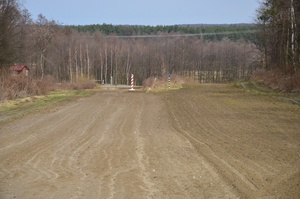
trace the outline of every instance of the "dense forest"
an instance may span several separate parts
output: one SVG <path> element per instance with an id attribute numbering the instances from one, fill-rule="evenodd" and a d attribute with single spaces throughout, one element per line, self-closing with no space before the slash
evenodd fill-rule
<path id="1" fill-rule="evenodd" d="M 170 73 L 174 73 L 191 77 L 202 82 L 219 82 L 230 81 L 241 78 L 249 78 L 257 69 L 264 70 L 270 70 L 276 68 L 282 68 L 294 75 L 299 73 L 299 30 L 300 26 L 299 19 L 300 8 L 299 1 L 271 0 L 264 0 L 257 12 L 257 19 L 258 25 L 248 24 L 222 25 L 199 25 L 149 26 L 115 26 L 106 24 L 81 26 L 63 26 L 52 20 L 48 20 L 41 14 L 34 22 L 26 9 L 21 8 L 18 0 L 0 0 L 0 55 L 1 87 L 4 91 L 5 80 L 11 76 L 10 65 L 26 65 L 30 70 L 29 76 L 40 79 L 50 76 L 57 82 L 77 82 L 85 79 L 114 84 L 128 84 L 130 74 L 135 73 L 135 83 L 140 84 L 149 77 L 161 77 Z"/>
<path id="2" fill-rule="evenodd" d="M 296 90 L 300 91 L 300 76 L 299 72 L 300 68 L 300 48 L 299 44 L 300 40 L 300 0 L 263 0 L 257 12 L 257 23 L 259 28 L 258 47 L 263 53 L 264 68 L 266 69 L 264 80 L 269 84 L 275 84 L 274 88 L 280 86 L 287 87 L 282 90 Z"/>
<path id="3" fill-rule="evenodd" d="M 281 68 L 285 68 L 288 70 L 293 70 L 290 72 L 296 72 L 299 68 L 300 56 L 299 58 L 300 50 L 299 44 L 300 38 L 300 1 L 296 0 L 265 0 L 258 11 L 258 23 L 259 23 L 261 32 L 260 37 L 260 41 L 259 45 L 265 53 L 265 61 L 267 68 L 277 67 Z"/>
<path id="4" fill-rule="evenodd" d="M 113 35 L 126 37 L 148 36 L 150 37 L 168 34 L 182 35 L 181 34 L 197 37 L 205 40 L 216 41 L 221 41 L 224 37 L 234 41 L 242 39 L 248 40 L 254 42 L 256 42 L 258 27 L 254 24 L 225 24 L 221 25 L 215 24 L 216 25 L 200 24 L 185 25 L 159 26 L 139 26 L 127 25 L 97 24 L 92 25 L 76 26 L 69 26 L 81 32 L 88 32 L 93 33 L 98 31 L 106 35 Z"/>
<path id="5" fill-rule="evenodd" d="M 39 16 L 37 21 L 32 21 L 28 12 L 21 10 L 18 6 L 17 1 L 11 1 L 7 4 L 3 1 L 2 9 L 7 9 L 3 13 L 8 12 L 14 7 L 16 13 L 11 13 L 10 17 L 2 17 L 3 25 L 14 22 L 16 26 L 6 31 L 13 31 L 13 37 L 6 39 L 12 42 L 7 44 L 12 51 L 3 50 L 10 55 L 1 55 L 1 66 L 16 64 L 26 64 L 30 69 L 31 76 L 42 78 L 49 74 L 59 82 L 66 81 L 75 82 L 81 79 L 90 79 L 107 83 L 121 84 L 128 84 L 129 73 L 135 73 L 136 79 L 136 84 L 142 84 L 143 80 L 153 76 L 158 77 L 171 73 L 195 75 L 205 81 L 227 81 L 243 76 L 248 76 L 259 61 L 259 53 L 254 43 L 242 35 L 253 35 L 253 25 L 233 25 L 196 27 L 188 26 L 167 26 L 163 27 L 135 26 L 123 26 L 123 29 L 134 28 L 146 37 L 130 37 L 136 34 L 123 34 L 114 32 L 121 26 L 103 25 L 83 26 L 84 32 L 78 27 L 61 26 L 54 21 L 47 20 L 43 15 Z M 210 77 L 203 77 L 202 71 L 213 71 L 214 75 Z M 151 30 L 150 34 L 143 32 L 147 28 Z M 191 29 L 202 34 L 192 34 Z M 112 29 L 112 32 L 106 32 L 106 29 Z M 103 28 L 98 30 L 94 27 Z"/>

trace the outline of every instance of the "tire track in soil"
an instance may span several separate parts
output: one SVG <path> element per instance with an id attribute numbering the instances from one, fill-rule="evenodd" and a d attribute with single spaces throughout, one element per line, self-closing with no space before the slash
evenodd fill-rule
<path id="1" fill-rule="evenodd" d="M 0 156 L 3 161 L 0 165 L 1 171 L 1 197 L 6 198 L 96 198 L 194 198 L 200 194 L 208 196 L 213 194 L 203 194 L 196 187 L 203 186 L 208 188 L 212 182 L 205 182 L 210 178 L 211 168 L 206 168 L 202 158 L 197 157 L 190 144 L 187 140 L 180 137 L 174 131 L 166 120 L 165 107 L 162 106 L 163 102 L 157 97 L 140 93 L 133 94 L 123 93 L 102 93 L 90 98 L 82 100 L 79 106 L 70 105 L 62 111 L 46 114 L 40 119 L 40 115 L 34 116 L 20 120 L 18 125 L 24 124 L 24 128 L 18 131 L 10 125 L 4 128 L 12 130 L 6 132 L 7 142 L 3 147 Z M 28 141 L 21 142 L 13 134 L 26 134 L 35 138 Z M 202 176 L 202 181 L 196 180 L 191 177 L 197 170 Z M 17 158 L 8 157 L 12 154 L 18 154 Z M 227 190 L 227 198 L 233 195 Z M 188 158 L 192 158 L 193 165 L 191 166 Z M 22 141 L 26 137 L 19 136 Z M 3 148 L 10 145 L 15 147 Z M 218 177 L 213 175 L 217 182 Z M 14 136 L 15 141 L 9 135 Z M 32 121 L 36 121 L 33 126 Z M 181 146 L 189 149 L 180 148 Z"/>
<path id="2" fill-rule="evenodd" d="M 218 115 L 218 113 L 214 112 L 213 112 L 205 107 L 204 108 L 204 109 L 199 111 L 196 105 L 191 102 L 191 100 L 184 99 L 184 103 L 188 104 L 191 108 L 193 110 L 195 110 L 195 114 L 193 116 L 189 117 L 189 121 L 193 121 L 201 127 L 201 129 L 205 129 L 205 131 L 211 139 L 213 139 L 215 143 L 221 142 L 218 140 L 232 140 L 233 142 L 237 142 L 236 138 L 235 137 L 231 137 L 228 135 L 223 131 L 219 129 L 218 121 L 212 121 L 215 123 L 210 122 L 203 113 L 204 112 L 205 113 L 209 112 L 213 115 Z M 235 175 L 238 177 L 236 178 L 242 180 L 239 184 L 240 187 L 242 185 L 240 184 L 245 184 L 244 186 L 250 188 L 251 191 L 256 191 L 257 189 L 256 185 L 251 182 L 247 177 L 240 173 L 238 169 L 234 168 L 238 165 L 238 160 L 234 159 L 230 154 L 226 154 L 226 161 L 222 158 L 221 154 L 217 154 L 214 149 L 214 148 L 219 149 L 215 147 L 213 147 L 209 144 L 199 140 L 189 133 L 185 131 L 184 133 L 190 137 L 197 142 L 206 145 L 211 152 L 210 155 L 216 162 L 220 165 L 218 166 L 225 170 L 230 171 Z M 196 118 L 201 118 L 201 123 L 197 122 Z M 235 160 L 235 167 L 230 164 L 230 162 L 234 162 Z M 187 115 L 191 114 L 186 111 L 185 110 L 185 114 Z M 176 119 L 177 124 L 180 128 L 180 125 Z M 242 188 L 239 189 L 245 189 L 244 187 Z M 230 125 L 234 126 L 233 124 Z M 174 113 L 173 116 L 174 118 Z M 207 129 L 204 128 L 206 127 Z M 182 127 L 181 130 L 182 132 Z"/>
<path id="3" fill-rule="evenodd" d="M 68 159 L 68 165 L 80 174 L 80 182 L 77 186 L 75 194 L 72 198 L 86 197 L 91 193 L 87 193 L 91 185 L 92 187 L 94 183 L 99 185 L 100 181 L 91 180 L 91 178 L 94 174 L 89 172 L 86 168 L 89 164 L 93 157 L 95 148 L 99 146 L 109 132 L 108 131 L 112 126 L 114 122 L 115 118 L 123 109 L 118 109 L 115 111 L 110 108 L 111 103 L 112 99 L 110 97 L 107 104 L 104 107 L 104 109 L 99 110 L 97 114 L 94 114 L 96 119 L 94 120 L 94 124 L 90 124 L 86 131 L 95 132 L 87 137 L 84 131 L 81 136 L 83 138 L 79 141 L 79 145 L 74 145 L 73 151 Z M 97 124 L 99 120 L 103 120 L 102 126 L 106 126 L 103 132 L 102 131 Z M 104 113 L 111 112 L 111 114 L 105 117 L 110 119 L 108 121 L 102 116 L 104 111 Z M 92 138 L 97 137 L 97 133 L 101 133 L 102 136 L 97 140 Z"/>
<path id="4" fill-rule="evenodd" d="M 255 96 L 247 95 L 234 91 L 223 85 L 207 85 L 201 89 L 186 90 L 179 93 L 171 93 L 165 96 L 165 100 L 168 105 L 168 109 L 173 117 L 175 122 L 175 126 L 191 140 L 193 141 L 195 147 L 199 148 L 199 153 L 205 156 L 228 182 L 237 188 L 245 197 L 252 198 L 259 198 L 264 196 L 265 192 L 270 193 L 271 187 L 275 187 L 287 178 L 294 178 L 299 172 L 296 168 L 300 157 L 296 151 L 296 145 L 300 146 L 299 133 L 299 123 L 294 122 L 300 119 L 294 108 L 290 106 L 267 98 L 262 99 Z M 271 138 L 267 136 L 270 131 L 273 133 Z M 285 158 L 288 152 L 290 159 Z M 292 150 L 288 146 L 294 146 Z M 289 161 L 282 161 L 283 158 Z M 291 173 L 290 165 L 293 168 Z M 298 125 L 298 130 L 294 127 Z"/>
<path id="5" fill-rule="evenodd" d="M 189 140 L 182 136 L 181 133 L 172 127 L 172 120 L 166 112 L 167 108 L 162 101 L 153 100 L 154 96 L 146 98 L 145 106 L 149 107 L 141 112 L 141 123 L 142 129 L 141 134 L 146 142 L 144 142 L 144 150 L 148 155 L 147 162 L 149 174 L 155 187 L 158 191 L 154 193 L 154 198 L 237 198 L 236 194 L 230 186 L 227 186 L 217 173 L 215 169 L 201 156 L 199 156 L 191 144 Z"/>
<path id="6" fill-rule="evenodd" d="M 244 97 L 235 91 L 231 97 L 227 96 L 228 88 L 223 85 L 203 87 L 199 90 L 170 92 L 157 95 L 135 92 L 101 92 L 93 96 L 69 104 L 59 109 L 33 114 L 14 123 L 9 123 L 0 127 L 0 198 L 34 198 L 146 198 L 241 198 L 246 197 L 258 198 L 266 196 L 270 193 L 276 196 L 274 189 L 282 190 L 279 186 L 288 180 L 297 181 L 299 157 L 299 127 L 300 112 L 289 113 L 289 109 L 275 103 L 263 102 L 266 109 L 262 109 L 256 99 L 248 96 Z M 268 140 L 270 131 L 275 135 Z M 254 115 L 258 110 L 260 115 Z"/>
<path id="7" fill-rule="evenodd" d="M 39 144 L 33 143 L 33 144 L 37 145 L 36 149 L 29 153 L 25 157 L 26 160 L 27 158 L 27 164 L 23 165 L 24 164 L 20 164 L 21 169 L 19 167 L 18 170 L 23 170 L 25 172 L 22 172 L 28 176 L 36 176 L 32 181 L 39 181 L 39 179 L 46 179 L 50 178 L 50 176 L 46 174 L 50 173 L 54 173 L 55 177 L 53 178 L 57 178 L 57 174 L 51 169 L 49 172 L 43 165 L 39 166 L 40 161 L 39 159 L 44 156 L 48 156 L 49 150 L 51 148 L 55 148 L 56 143 L 59 143 L 59 139 L 54 136 L 50 138 L 46 137 L 48 139 L 42 140 L 38 140 L 43 144 Z M 58 120 L 56 127 L 51 129 L 50 131 L 48 127 L 45 127 L 40 130 L 35 130 L 39 132 L 35 134 L 41 134 L 43 135 L 38 135 L 41 137 L 53 133 L 58 130 L 56 129 L 60 128 L 65 125 L 71 120 L 74 120 L 74 118 L 79 117 L 75 115 L 75 117 L 71 117 L 71 119 L 65 121 L 65 117 L 59 118 L 62 120 Z M 40 123 L 37 123 L 39 124 L 32 126 L 34 127 L 26 128 L 31 131 L 35 129 L 39 129 L 38 127 Z M 71 130 L 67 133 L 72 132 L 73 128 L 71 126 Z M 66 140 L 71 140 L 73 141 L 75 139 L 68 139 Z M 63 144 L 69 145 L 69 143 L 65 143 Z M 50 117 L 52 120 L 52 117 L 50 113 Z M 40 126 L 46 126 L 42 124 L 41 124 Z M 53 164 L 50 164 L 52 167 L 53 168 Z M 71 106 L 71 108 L 73 107 L 75 106 Z M 35 161 L 33 160 L 38 159 Z M 43 120 L 46 121 L 46 119 Z M 44 134 L 47 133 L 49 134 Z"/>
<path id="8" fill-rule="evenodd" d="M 142 114 L 145 110 L 145 101 L 143 100 L 138 111 L 136 115 L 134 132 L 136 139 L 136 152 L 138 164 L 139 170 L 140 168 L 140 173 L 144 186 L 140 185 L 141 188 L 147 192 L 146 198 L 154 198 L 155 194 L 159 190 L 154 188 L 154 184 L 151 180 L 150 178 L 150 174 L 146 167 L 149 163 L 149 158 L 146 153 L 144 147 L 145 147 L 144 140 L 141 135 L 142 128 L 141 117 L 142 119 Z"/>
<path id="9" fill-rule="evenodd" d="M 254 99 L 242 99 L 243 103 L 234 106 L 231 104 L 234 99 L 234 103 L 241 103 L 239 96 L 222 98 L 223 103 L 219 103 L 217 99 L 209 98 L 216 112 L 215 117 L 218 115 L 222 115 L 222 111 L 226 111 L 226 114 L 232 117 L 222 117 L 233 129 L 235 120 L 231 120 L 230 118 L 236 118 L 236 115 L 242 115 L 241 110 L 248 115 L 257 115 L 254 117 L 248 117 L 252 120 L 239 120 L 240 125 L 247 127 L 248 131 L 257 132 L 255 136 L 264 135 L 266 131 L 272 130 L 281 136 L 284 135 L 288 141 L 286 145 L 291 145 L 294 147 L 295 145 L 289 143 L 295 141 L 293 137 L 293 131 L 290 126 L 285 128 L 282 125 L 281 119 L 288 119 L 293 126 L 294 126 L 292 117 L 290 117 L 290 111 L 283 113 L 282 111 L 283 103 L 274 102 L 274 100 L 266 101 L 262 101 L 258 99 L 252 100 Z M 255 161 L 250 159 L 248 160 L 241 161 L 234 163 L 238 166 L 239 170 L 243 170 L 248 176 L 252 176 L 252 181 L 256 183 L 257 187 L 261 187 L 258 193 L 263 193 L 265 189 L 270 189 L 270 184 L 265 182 L 266 177 L 273 178 L 272 183 L 273 184 L 280 179 L 285 179 L 281 176 L 289 176 L 288 173 L 296 173 L 300 170 L 288 169 L 289 167 L 296 168 L 298 164 L 292 161 L 293 162 L 287 164 L 282 162 L 278 165 L 273 163 L 269 164 L 259 164 Z M 281 139 L 275 141 L 278 143 L 271 143 L 271 144 L 264 139 L 256 139 L 255 142 L 265 148 L 273 148 L 269 151 L 277 150 L 276 147 L 285 141 Z M 253 140 L 253 134 L 243 134 L 244 139 Z M 243 142 L 244 147 L 247 146 L 250 150 L 252 144 L 251 142 L 247 143 Z M 261 148 L 257 148 L 256 153 L 262 153 Z M 267 127 L 260 126 L 261 124 L 272 124 Z M 264 158 L 267 159 L 271 159 L 267 153 Z M 278 168 L 278 166 L 282 167 L 283 164 L 285 168 Z M 260 197 L 257 193 L 255 197 Z M 205 99 L 209 99 L 206 95 Z M 243 166 L 246 163 L 247 167 Z M 236 99 L 233 97 L 239 97 Z M 296 130 L 298 128 L 292 128 Z M 212 111 L 208 109 L 211 113 Z M 259 175 L 260 173 L 264 175 Z M 227 102 L 231 101 L 231 103 Z"/>

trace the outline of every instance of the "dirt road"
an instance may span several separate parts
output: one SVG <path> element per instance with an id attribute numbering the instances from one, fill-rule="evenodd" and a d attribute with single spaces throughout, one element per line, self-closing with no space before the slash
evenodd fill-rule
<path id="1" fill-rule="evenodd" d="M 47 112 L 37 113 L 5 125 L 0 126 L 0 198 L 20 198 L 24 199 L 47 198 L 73 199 L 78 198 L 246 198 L 298 198 L 300 194 L 300 110 L 298 106 L 287 104 L 271 98 L 246 94 L 225 85 L 207 85 L 194 89 L 184 89 L 180 91 L 163 93 L 158 95 L 136 92 L 100 92 L 90 98 L 84 98 Z"/>

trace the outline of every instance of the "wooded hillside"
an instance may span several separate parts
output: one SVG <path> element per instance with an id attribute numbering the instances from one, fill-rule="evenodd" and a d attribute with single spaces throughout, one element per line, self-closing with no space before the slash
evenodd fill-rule
<path id="1" fill-rule="evenodd" d="M 248 78 L 258 69 L 265 70 L 276 68 L 283 68 L 296 78 L 299 70 L 299 31 L 300 25 L 299 20 L 299 1 L 265 0 L 258 12 L 259 27 L 251 24 L 215 25 L 185 25 L 163 26 L 115 26 L 107 24 L 80 26 L 63 26 L 40 15 L 36 21 L 32 20 L 28 11 L 21 9 L 17 0 L 10 1 L 0 1 L 0 60 L 2 87 L 4 88 L 5 77 L 10 77 L 9 67 L 13 65 L 26 65 L 30 70 L 30 76 L 40 79 L 50 75 L 57 82 L 76 82 L 84 80 L 90 80 L 114 84 L 128 84 L 130 74 L 134 72 L 136 84 L 140 84 L 149 77 L 162 77 L 170 73 L 188 76 L 201 82 L 222 82 Z"/>
<path id="2" fill-rule="evenodd" d="M 11 1 L 15 4 L 7 5 L 5 0 L 1 7 L 9 12 L 9 5 L 19 12 L 10 19 L 3 18 L 3 22 L 8 19 L 8 23 L 14 21 L 16 26 L 12 31 L 13 38 L 6 39 L 11 42 L 12 53 L 2 57 L 9 58 L 7 62 L 2 61 L 1 66 L 6 68 L 13 64 L 24 64 L 29 67 L 31 75 L 42 79 L 49 74 L 58 82 L 66 81 L 75 82 L 85 79 L 114 84 L 128 84 L 129 75 L 134 72 L 136 79 L 136 84 L 140 84 L 149 77 L 160 77 L 172 73 L 190 75 L 202 81 L 229 81 L 242 77 L 249 77 L 259 62 L 259 52 L 250 38 L 255 35 L 255 25 L 205 25 L 158 26 L 154 27 L 148 26 L 127 26 L 97 25 L 72 27 L 68 26 L 62 26 L 40 15 L 37 21 L 32 21 L 27 13 L 18 7 L 18 1 Z M 13 19 L 18 17 L 18 21 Z"/>
<path id="3" fill-rule="evenodd" d="M 255 24 L 225 24 L 221 25 L 215 24 L 197 24 L 183 25 L 161 26 L 147 26 L 129 25 L 95 24 L 96 25 L 74 26 L 69 26 L 81 32 L 88 32 L 93 33 L 98 31 L 105 35 L 128 36 L 149 36 L 167 34 L 179 34 L 194 35 L 195 37 L 202 38 L 206 40 L 216 41 L 220 41 L 224 38 L 228 38 L 231 40 L 236 41 L 240 39 L 248 40 L 254 42 L 256 41 L 258 28 Z"/>
<path id="4" fill-rule="evenodd" d="M 300 76 L 299 72 L 300 68 L 300 48 L 299 44 L 300 40 L 300 0 L 263 0 L 257 14 L 257 20 L 260 32 L 258 39 L 258 46 L 263 53 L 264 68 L 268 71 L 263 75 L 265 76 L 264 81 L 270 84 L 274 84 L 274 88 L 284 85 L 285 89 L 282 90 L 295 90 L 295 86 L 300 91 Z"/>

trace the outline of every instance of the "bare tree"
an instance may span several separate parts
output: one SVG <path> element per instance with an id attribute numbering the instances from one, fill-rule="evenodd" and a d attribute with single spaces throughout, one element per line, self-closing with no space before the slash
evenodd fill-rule
<path id="1" fill-rule="evenodd" d="M 33 29 L 34 31 L 34 39 L 35 45 L 37 49 L 39 56 L 39 62 L 41 75 L 41 79 L 43 79 L 45 72 L 45 65 L 46 59 L 45 55 L 46 51 L 51 43 L 52 38 L 55 31 L 56 22 L 52 21 L 48 21 L 44 16 L 40 14 L 36 23 L 36 24 Z"/>

